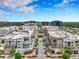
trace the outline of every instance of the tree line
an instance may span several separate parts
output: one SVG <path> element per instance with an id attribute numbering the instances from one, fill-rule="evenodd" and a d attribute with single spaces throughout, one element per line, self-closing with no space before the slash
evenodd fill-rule
<path id="1" fill-rule="evenodd" d="M 24 24 L 23 22 L 0 22 L 0 27 L 7 26 L 20 26 Z"/>
<path id="2" fill-rule="evenodd" d="M 35 23 L 39 23 L 39 22 L 27 21 L 29 22 L 0 22 L 0 27 L 7 26 L 20 26 L 25 24 L 26 23 L 33 23 L 31 22 Z M 62 26 L 69 27 L 79 28 L 79 22 L 62 22 Z M 41 23 L 43 22 L 40 22 L 40 24 Z M 52 22 L 47 22 L 50 23 Z M 42 25 L 43 24 L 41 24 L 41 25 Z"/>
<path id="3" fill-rule="evenodd" d="M 63 22 L 63 26 L 68 27 L 70 27 L 79 28 L 79 22 Z"/>

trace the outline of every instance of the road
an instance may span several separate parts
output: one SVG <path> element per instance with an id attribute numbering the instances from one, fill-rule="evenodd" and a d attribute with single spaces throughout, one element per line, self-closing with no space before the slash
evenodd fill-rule
<path id="1" fill-rule="evenodd" d="M 44 50 L 45 52 L 44 48 L 45 48 L 43 45 L 43 41 L 42 43 L 43 38 L 41 37 L 39 37 L 39 41 L 38 48 L 38 57 L 35 59 L 48 59 L 45 57 Z"/>

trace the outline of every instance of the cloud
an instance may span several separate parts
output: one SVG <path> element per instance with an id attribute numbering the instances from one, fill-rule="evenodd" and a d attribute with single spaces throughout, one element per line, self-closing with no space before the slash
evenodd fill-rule
<path id="1" fill-rule="evenodd" d="M 0 10 L 1 8 L 1 7 L 5 6 L 9 8 L 12 8 L 10 9 L 16 12 L 17 11 L 25 11 L 23 12 L 32 11 L 33 10 L 33 6 L 28 6 L 30 7 L 24 6 L 32 2 L 34 1 L 32 0 L 0 0 Z"/>
<path id="2" fill-rule="evenodd" d="M 27 4 L 33 1 L 31 0 L 2 0 L 4 1 L 0 1 L 1 4 L 7 6 L 12 7 L 17 6 L 15 7 L 22 6 L 25 4 Z"/>
<path id="3" fill-rule="evenodd" d="M 0 10 L 0 16 L 7 16 L 11 14 Z"/>
<path id="4" fill-rule="evenodd" d="M 56 7 L 63 8 L 67 6 L 72 2 L 78 1 L 76 0 L 63 0 L 62 2 L 56 5 L 53 5 Z"/>
<path id="5" fill-rule="evenodd" d="M 67 0 L 63 0 L 62 4 L 63 3 L 69 3 L 71 1 Z"/>
<path id="6" fill-rule="evenodd" d="M 32 6 L 28 7 L 24 6 L 17 9 L 19 10 L 16 11 L 21 12 L 27 12 L 32 11 L 34 7 Z"/>

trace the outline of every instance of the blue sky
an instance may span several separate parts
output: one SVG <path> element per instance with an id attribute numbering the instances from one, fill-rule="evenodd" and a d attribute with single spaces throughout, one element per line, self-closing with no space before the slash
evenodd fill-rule
<path id="1" fill-rule="evenodd" d="M 79 0 L 0 0 L 0 21 L 9 21 L 13 22 L 11 21 L 15 22 L 19 22 L 22 21 L 20 22 L 29 21 L 48 21 L 59 20 L 69 22 L 79 22 Z"/>

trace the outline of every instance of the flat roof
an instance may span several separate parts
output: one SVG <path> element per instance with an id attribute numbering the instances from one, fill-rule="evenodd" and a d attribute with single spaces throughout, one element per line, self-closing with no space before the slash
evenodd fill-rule
<path id="1" fill-rule="evenodd" d="M 50 35 L 54 37 L 64 37 L 64 33 L 61 31 L 48 31 L 49 35 Z"/>
<path id="2" fill-rule="evenodd" d="M 27 32 L 13 32 L 4 36 L 3 35 L 3 39 L 11 39 L 9 38 L 14 39 L 26 37 L 30 37 L 32 35 L 33 31 L 29 31 Z"/>

